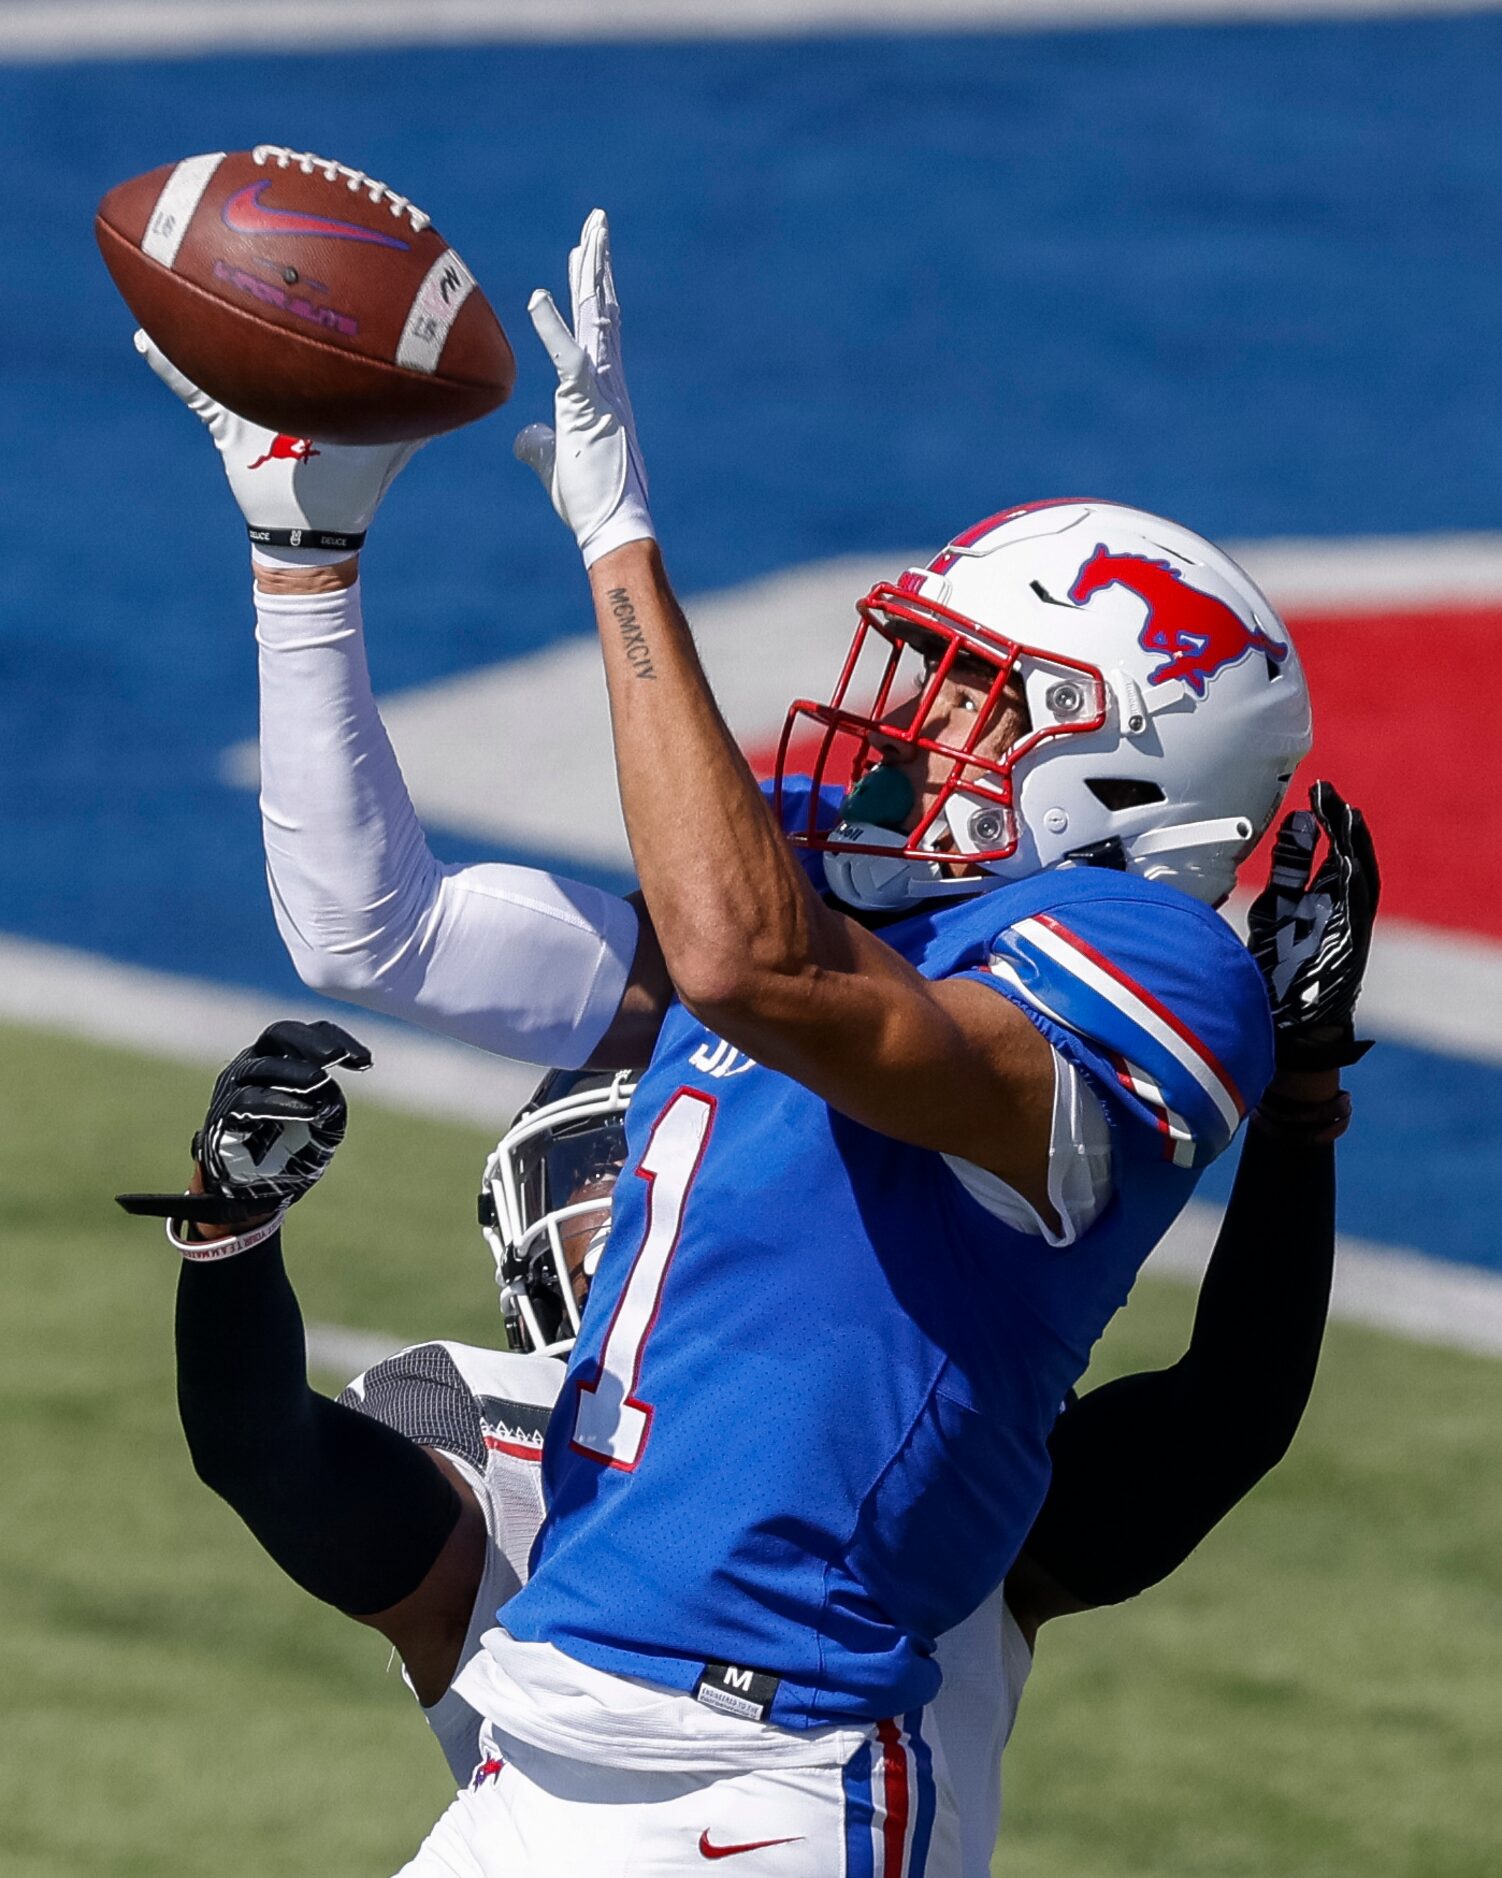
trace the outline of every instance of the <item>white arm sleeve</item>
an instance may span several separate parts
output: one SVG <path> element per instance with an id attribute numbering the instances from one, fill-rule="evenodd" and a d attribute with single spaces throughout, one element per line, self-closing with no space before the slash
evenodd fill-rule
<path id="1" fill-rule="evenodd" d="M 444 866 L 430 852 L 372 695 L 365 655 L 359 587 L 321 595 L 256 594 L 261 698 L 261 813 L 271 895 L 278 927 L 301 978 L 314 989 L 499 1053 L 544 1065 L 575 1067 L 585 1062 L 609 1027 L 624 994 L 639 934 L 636 911 L 620 897 L 537 870 L 504 864 Z"/>

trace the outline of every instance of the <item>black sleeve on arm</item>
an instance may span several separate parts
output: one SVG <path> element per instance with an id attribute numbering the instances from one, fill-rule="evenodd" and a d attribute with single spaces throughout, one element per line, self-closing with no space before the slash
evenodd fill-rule
<path id="1" fill-rule="evenodd" d="M 1053 1482 L 1023 1551 L 1081 1606 L 1114 1603 L 1133 1596 L 1169 1575 L 1287 1451 L 1311 1392 L 1326 1320 L 1333 1266 L 1335 1198 L 1334 1147 L 1277 1136 L 1251 1123 L 1232 1195 L 1201 1289 L 1190 1347 L 1169 1369 L 1123 1377 L 1088 1393 L 1063 1411 L 1051 1439 Z"/>
<path id="2" fill-rule="evenodd" d="M 460 1515 L 460 1498 L 428 1454 L 400 1433 L 311 1391 L 307 1380 L 305 1337 L 300 1309 L 283 1265 L 279 1237 L 221 1263 L 184 1261 L 177 1294 L 176 1331 L 179 1412 L 199 1477 L 230 1504 L 281 1568 L 313 1595 L 355 1617 L 384 1611 L 413 1592 L 427 1575 Z"/>

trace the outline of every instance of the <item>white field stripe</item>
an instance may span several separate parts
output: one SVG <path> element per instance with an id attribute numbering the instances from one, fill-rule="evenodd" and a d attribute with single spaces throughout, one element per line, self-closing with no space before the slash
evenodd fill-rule
<path id="1" fill-rule="evenodd" d="M 1502 946 L 1480 938 L 1447 932 L 1380 916 L 1357 1013 L 1358 1031 L 1469 1060 L 1502 1066 Z"/>
<path id="2" fill-rule="evenodd" d="M 378 1047 L 381 1060 L 355 1084 L 354 1093 L 391 1109 L 496 1128 L 531 1091 L 535 1071 L 370 1019 L 324 1002 L 301 1005 L 199 981 L 122 966 L 96 955 L 0 936 L 0 1016 L 19 1025 L 138 1050 L 144 1054 L 216 1069 L 268 1022 L 284 1016 L 332 1016 Z M 1442 1263 L 1413 1251 L 1340 1236 L 1332 1315 L 1420 1341 L 1502 1357 L 1502 1275 Z M 1219 1211 L 1198 1201 L 1191 1205 L 1146 1266 L 1152 1275 L 1199 1280 L 1218 1228 Z M 323 1367 L 350 1376 L 410 1342 L 411 1338 L 315 1325 L 309 1332 L 310 1356 Z"/>
<path id="3" fill-rule="evenodd" d="M 1012 929 L 1117 1008 L 1179 1062 L 1211 1101 L 1232 1135 L 1240 1122 L 1240 1110 L 1229 1088 L 1198 1053 L 1127 984 L 1113 976 L 1037 918 L 1021 919 Z"/>
<path id="4" fill-rule="evenodd" d="M 1502 1275 L 1479 1268 L 1441 1263 L 1414 1251 L 1338 1234 L 1331 1312 L 1332 1319 L 1378 1329 L 1412 1341 L 1502 1358 Z M 1203 1202 L 1191 1202 L 1145 1265 L 1145 1275 L 1198 1283 L 1204 1272 L 1222 1216 L 1220 1209 Z"/>
<path id="5" fill-rule="evenodd" d="M 351 1100 L 483 1126 L 499 1136 L 543 1072 L 346 1006 L 302 996 L 285 999 L 123 965 L 96 955 L 0 936 L 0 1017 L 33 1027 L 138 1050 L 159 1057 L 216 1070 L 278 1018 L 333 1019 L 370 1046 L 375 1060 L 370 1071 L 344 1078 Z"/>
<path id="6" fill-rule="evenodd" d="M 1496 941 L 1392 918 L 1380 914 L 1357 1013 L 1358 1033 L 1492 1066 L 1502 1066 L 1502 946 Z M 1250 896 L 1239 892 L 1225 911 L 1232 924 L 1244 939 Z"/>
<path id="7" fill-rule="evenodd" d="M 1272 538 L 1228 544 L 1230 553 L 1250 572 L 1279 609 L 1287 612 L 1358 611 L 1451 603 L 1502 604 L 1502 534 L 1476 532 L 1417 536 L 1303 540 Z"/>
<path id="8" fill-rule="evenodd" d="M 309 1365 L 345 1383 L 404 1347 L 411 1341 L 380 1333 L 322 1324 L 311 1324 L 306 1327 L 306 1345 Z"/>
<path id="9" fill-rule="evenodd" d="M 1497 0 L 421 0 L 174 0 L 15 0 L 0 6 L 0 60 L 58 60 L 113 56 L 182 56 L 233 48 L 290 52 L 357 46 L 540 41 L 802 37 L 820 34 L 1007 32 L 1248 20 L 1281 21 L 1392 15 L 1459 15 L 1497 10 Z"/>
<path id="10" fill-rule="evenodd" d="M 427 824 L 534 853 L 552 866 L 569 860 L 631 872 L 631 859 L 618 804 L 607 702 L 599 677 L 599 650 L 592 633 L 571 636 L 534 653 L 465 672 L 383 698 L 380 706 L 420 814 Z M 854 622 L 854 603 L 873 583 L 932 558 L 931 543 L 818 561 L 690 598 L 685 604 L 714 689 L 738 738 L 750 749 L 774 747 L 792 697 L 826 695 Z M 1502 603 L 1502 534 L 1230 543 L 1276 605 L 1288 611 L 1449 603 Z M 568 696 L 576 717 L 570 763 L 559 771 L 550 728 L 557 697 Z M 225 752 L 224 780 L 253 789 L 258 785 L 257 748 L 248 740 Z M 545 772 L 552 780 L 546 791 L 518 790 L 516 778 Z M 1493 1001 L 1502 1028 L 1502 998 Z"/>
<path id="11" fill-rule="evenodd" d="M 571 637 L 534 654 L 460 674 L 382 699 L 382 711 L 422 818 L 428 825 L 496 843 L 547 865 L 632 868 L 616 792 L 606 697 L 599 680 L 599 652 L 593 635 Z M 931 558 L 930 544 L 807 564 L 689 600 L 688 609 L 712 682 L 738 737 L 750 748 L 774 744 L 791 696 L 823 695 L 853 616 L 853 600 L 874 582 Z M 1502 532 L 1440 536 L 1244 542 L 1231 547 L 1279 606 L 1291 613 L 1433 604 L 1502 604 Z M 1360 1012 L 1365 1031 L 1475 1061 L 1502 1065 L 1502 947 L 1496 942 L 1410 925 L 1382 916 Z M 578 720 L 570 764 L 558 771 L 548 728 L 559 695 L 570 697 Z M 222 774 L 231 782 L 254 789 L 259 778 L 255 744 L 247 741 L 226 752 Z M 545 771 L 552 779 L 546 792 L 519 791 L 515 778 Z"/>
<path id="12" fill-rule="evenodd" d="M 1423 1344 L 1502 1359 L 1502 1276 L 1481 1269 L 1443 1264 L 1414 1252 L 1347 1235 L 1338 1235 L 1331 1320 L 1371 1328 Z M 1192 1202 L 1144 1267 L 1146 1277 L 1199 1285 L 1220 1227 L 1221 1209 L 1202 1202 Z M 406 1345 L 411 1339 L 315 1324 L 307 1332 L 309 1363 L 345 1380 Z"/>

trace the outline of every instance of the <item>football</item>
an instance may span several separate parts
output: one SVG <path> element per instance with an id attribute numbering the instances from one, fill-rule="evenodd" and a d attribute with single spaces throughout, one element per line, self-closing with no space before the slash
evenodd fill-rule
<path id="1" fill-rule="evenodd" d="M 104 261 L 133 315 L 175 366 L 227 408 L 278 432 L 330 443 L 384 443 L 437 434 L 484 416 L 510 396 L 516 367 L 507 338 L 469 269 L 412 202 L 359 170 L 304 152 L 263 144 L 249 152 L 204 154 L 164 166 L 113 188 L 98 207 L 95 228 Z"/>

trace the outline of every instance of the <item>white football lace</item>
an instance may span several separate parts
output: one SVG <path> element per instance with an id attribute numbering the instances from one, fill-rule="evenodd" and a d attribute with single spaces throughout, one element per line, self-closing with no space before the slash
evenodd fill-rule
<path id="1" fill-rule="evenodd" d="M 364 190 L 373 203 L 386 205 L 394 217 L 407 216 L 415 232 L 420 233 L 430 225 L 432 218 L 413 205 L 409 199 L 394 192 L 386 185 L 358 170 L 312 153 L 296 151 L 280 146 L 261 144 L 252 151 L 252 161 L 258 165 L 273 163 L 282 170 L 295 166 L 308 175 L 320 170 L 330 183 L 344 180 L 348 189 L 354 191 Z"/>

